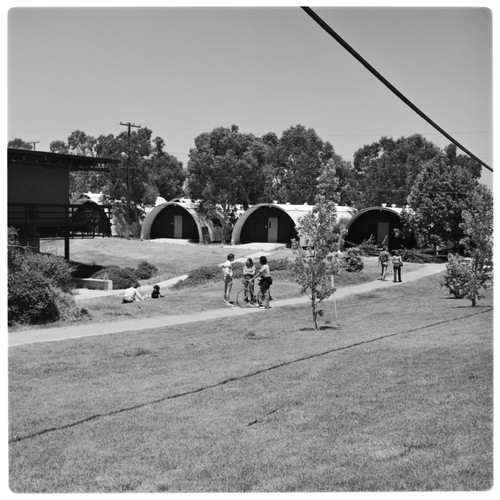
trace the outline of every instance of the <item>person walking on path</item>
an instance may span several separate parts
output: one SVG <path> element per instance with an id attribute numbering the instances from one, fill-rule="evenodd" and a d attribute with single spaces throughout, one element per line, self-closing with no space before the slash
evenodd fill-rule
<path id="1" fill-rule="evenodd" d="M 383 281 L 386 281 L 386 276 L 390 255 L 387 249 L 387 246 L 384 246 L 382 250 L 379 254 L 379 256 L 378 260 L 381 266 L 381 274 L 379 279 Z"/>
<path id="2" fill-rule="evenodd" d="M 402 257 L 401 256 L 398 250 L 396 250 L 393 255 L 392 260 L 394 276 L 394 282 L 398 282 L 396 281 L 402 282 L 401 275 L 401 269 L 403 265 Z"/>
<path id="3" fill-rule="evenodd" d="M 270 299 L 270 287 L 272 283 L 272 278 L 270 274 L 269 266 L 267 262 L 267 258 L 265 256 L 261 256 L 259 260 L 261 265 L 260 270 L 256 273 L 255 278 L 260 277 L 259 285 L 263 299 L 263 304 L 258 305 L 266 309 L 270 309 L 269 303 Z"/>
<path id="4" fill-rule="evenodd" d="M 230 301 L 230 296 L 232 288 L 233 280 L 233 274 L 232 263 L 235 257 L 231 252 L 227 257 L 227 259 L 222 265 L 224 285 L 224 301 L 226 305 L 231 306 L 235 306 Z"/>

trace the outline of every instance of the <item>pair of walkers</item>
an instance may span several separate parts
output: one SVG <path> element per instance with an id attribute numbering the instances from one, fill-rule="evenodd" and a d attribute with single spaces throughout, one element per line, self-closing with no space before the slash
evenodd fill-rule
<path id="1" fill-rule="evenodd" d="M 394 282 L 402 282 L 401 275 L 401 268 L 403 267 L 403 263 L 402 258 L 398 250 L 394 251 L 393 255 L 391 256 L 386 246 L 384 246 L 382 251 L 380 252 L 378 261 L 381 266 L 381 274 L 379 279 L 386 282 L 386 275 L 388 267 L 390 261 L 392 261 L 394 277 Z"/>
<path id="2" fill-rule="evenodd" d="M 263 299 L 263 304 L 259 304 L 261 308 L 269 309 L 270 293 L 270 288 L 272 281 L 266 256 L 262 256 L 258 259 L 262 267 L 257 271 L 251 258 L 247 259 L 243 271 L 243 283 L 245 287 L 245 301 L 251 302 L 255 302 L 254 283 L 258 277 L 259 279 L 258 285 Z M 226 305 L 233 306 L 234 304 L 230 302 L 230 297 L 233 281 L 233 274 L 232 263 L 234 260 L 234 254 L 230 253 L 227 257 L 226 263 L 222 264 L 224 285 L 224 301 Z"/>

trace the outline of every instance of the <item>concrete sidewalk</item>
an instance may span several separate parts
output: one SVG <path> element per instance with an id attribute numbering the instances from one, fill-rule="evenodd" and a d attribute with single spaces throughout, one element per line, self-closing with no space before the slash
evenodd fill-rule
<path id="1" fill-rule="evenodd" d="M 86 337 L 163 327 L 168 327 L 182 324 L 206 321 L 223 318 L 241 316 L 249 314 L 272 314 L 272 311 L 255 308 L 242 309 L 237 307 L 226 307 L 219 309 L 189 314 L 153 317 L 146 320 L 142 318 L 103 323 L 82 324 L 58 328 L 49 328 L 24 331 L 9 332 L 8 345 L 12 347 L 26 344 L 66 340 L 76 338 Z M 401 286 L 401 284 L 390 281 L 375 280 L 370 282 L 338 289 L 335 294 L 335 299 L 339 300 L 346 296 L 360 294 L 392 286 Z M 427 264 L 416 270 L 404 274 L 404 282 L 411 282 L 438 273 L 442 272 L 446 269 L 444 264 Z M 274 308 L 307 303 L 309 299 L 305 296 L 281 300 L 277 299 L 272 302 Z"/>

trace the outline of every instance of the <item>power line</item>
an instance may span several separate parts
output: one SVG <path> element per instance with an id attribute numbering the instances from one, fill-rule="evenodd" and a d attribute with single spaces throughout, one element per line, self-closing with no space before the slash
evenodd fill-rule
<path id="1" fill-rule="evenodd" d="M 421 117 L 463 151 L 489 171 L 493 172 L 492 168 L 476 156 L 462 145 L 433 121 L 389 82 L 343 39 L 309 7 L 301 7 L 309 16 L 364 66 L 378 79 L 398 97 Z"/>

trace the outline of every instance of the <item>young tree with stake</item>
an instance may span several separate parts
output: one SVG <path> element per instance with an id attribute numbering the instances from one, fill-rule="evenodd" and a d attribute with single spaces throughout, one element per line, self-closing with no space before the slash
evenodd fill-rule
<path id="1" fill-rule="evenodd" d="M 301 292 L 309 296 L 311 303 L 313 321 L 315 330 L 319 330 L 319 319 L 325 312 L 319 308 L 321 303 L 335 292 L 331 285 L 331 276 L 340 272 L 342 264 L 337 252 L 340 248 L 346 232 L 344 226 L 337 221 L 337 214 L 335 204 L 322 198 L 310 213 L 299 219 L 299 225 L 298 229 L 299 241 L 293 239 L 292 250 L 296 256 L 290 267 L 295 275 L 295 279 L 301 286 Z"/>

